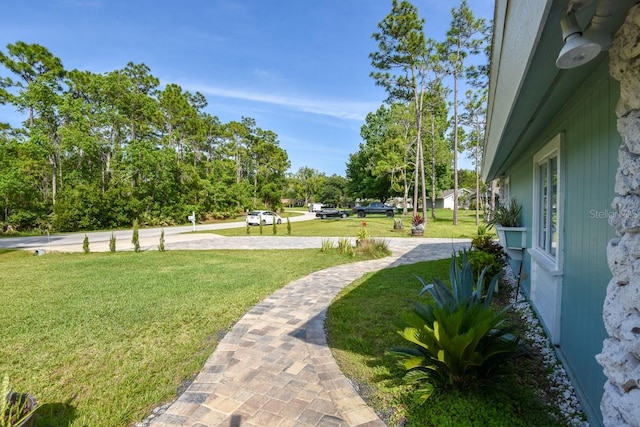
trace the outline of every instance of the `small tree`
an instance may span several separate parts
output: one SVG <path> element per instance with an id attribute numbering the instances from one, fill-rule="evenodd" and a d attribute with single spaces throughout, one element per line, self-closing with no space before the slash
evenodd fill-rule
<path id="1" fill-rule="evenodd" d="M 162 252 L 165 251 L 165 242 L 164 233 L 164 229 L 162 229 L 161 232 L 159 241 L 158 250 Z"/>
<path id="2" fill-rule="evenodd" d="M 274 236 L 275 235 L 277 234 L 277 227 L 275 218 L 274 218 L 272 226 L 272 230 Z"/>
<path id="3" fill-rule="evenodd" d="M 133 226 L 133 231 L 132 242 L 134 246 L 134 252 L 139 252 L 140 250 L 139 235 L 138 225 L 138 221 L 134 219 Z"/>
<path id="4" fill-rule="evenodd" d="M 112 232 L 109 245 L 110 252 L 116 252 L 116 239 L 114 233 Z"/>
<path id="5" fill-rule="evenodd" d="M 263 233 L 263 223 L 261 218 L 259 221 L 259 230 L 261 236 Z"/>
<path id="6" fill-rule="evenodd" d="M 290 235 L 291 235 L 291 222 L 288 216 L 287 219 L 287 234 Z"/>
<path id="7" fill-rule="evenodd" d="M 90 253 L 89 242 L 88 235 L 87 237 L 86 233 L 83 242 L 83 252 L 86 254 Z"/>

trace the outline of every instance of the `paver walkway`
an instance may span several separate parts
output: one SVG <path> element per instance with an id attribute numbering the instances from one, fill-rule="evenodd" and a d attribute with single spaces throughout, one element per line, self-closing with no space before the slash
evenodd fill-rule
<path id="1" fill-rule="evenodd" d="M 150 425 L 154 427 L 187 426 L 191 427 L 222 426 L 236 427 L 307 426 L 325 427 L 336 426 L 386 426 L 373 410 L 365 404 L 350 382 L 340 371 L 327 345 L 324 324 L 327 308 L 334 297 L 342 288 L 366 273 L 393 266 L 449 257 L 453 251 L 468 245 L 468 241 L 445 239 L 403 239 L 387 239 L 393 255 L 388 258 L 338 266 L 313 273 L 289 284 L 273 294 L 246 313 L 221 341 L 191 385 L 164 413 L 153 420 Z M 216 239 L 215 247 L 234 247 L 233 242 L 241 246 L 250 242 L 252 246 L 301 247 L 309 245 L 321 246 L 314 239 L 266 238 L 236 239 Z M 202 241 L 189 241 L 172 243 L 171 249 L 202 249 L 215 244 L 208 238 L 209 244 Z"/>

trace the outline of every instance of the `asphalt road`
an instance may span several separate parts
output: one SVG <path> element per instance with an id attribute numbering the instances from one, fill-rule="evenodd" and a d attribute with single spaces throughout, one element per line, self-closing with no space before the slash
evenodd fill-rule
<path id="1" fill-rule="evenodd" d="M 108 246 L 112 233 L 116 239 L 118 249 L 130 249 L 132 234 L 132 229 L 127 230 L 107 231 L 50 234 L 52 235 L 2 238 L 0 240 L 0 249 L 50 250 L 63 251 L 67 248 L 71 250 L 77 249 L 78 245 L 82 246 L 85 235 L 88 236 L 92 251 L 96 249 L 102 250 L 104 245 Z M 164 228 L 166 242 L 181 242 L 202 239 L 202 235 L 187 234 L 193 232 L 193 225 L 160 228 L 149 228 L 139 229 L 139 238 L 141 246 L 147 246 L 151 244 L 158 244 L 161 232 Z M 245 222 L 228 222 L 230 223 L 196 224 L 195 231 L 201 231 L 233 228 L 245 226 Z M 304 215 L 291 217 L 290 222 L 305 221 L 315 219 L 315 213 L 305 211 Z"/>

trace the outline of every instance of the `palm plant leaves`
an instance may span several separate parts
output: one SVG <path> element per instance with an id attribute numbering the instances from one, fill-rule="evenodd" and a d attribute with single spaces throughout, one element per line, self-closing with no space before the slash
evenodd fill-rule
<path id="1" fill-rule="evenodd" d="M 467 385 L 489 376 L 508 359 L 525 353 L 524 343 L 514 334 L 514 329 L 507 321 L 508 307 L 498 311 L 491 307 L 491 302 L 499 277 L 494 275 L 484 295 L 484 276 L 487 271 L 486 267 L 475 281 L 471 265 L 463 251 L 460 256 L 460 261 L 453 255 L 449 273 L 451 286 L 438 279 L 428 284 L 423 278 L 417 277 L 422 285 L 421 295 L 427 293 L 432 297 L 426 305 L 411 300 L 411 311 L 400 316 L 398 333 L 413 346 L 392 349 L 392 353 L 402 358 L 402 365 L 408 371 L 405 380 L 411 382 L 418 381 L 421 385 L 416 391 L 418 401 L 424 401 L 433 391 L 433 385 L 426 379 L 436 379 L 454 385 Z"/>

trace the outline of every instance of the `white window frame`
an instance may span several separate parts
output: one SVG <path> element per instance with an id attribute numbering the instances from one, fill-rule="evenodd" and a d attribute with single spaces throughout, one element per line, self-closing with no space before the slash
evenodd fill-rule
<path id="1" fill-rule="evenodd" d="M 532 251 L 537 259 L 547 266 L 548 270 L 561 273 L 563 257 L 563 224 L 564 208 L 563 204 L 564 196 L 564 177 L 563 156 L 564 134 L 560 133 L 535 154 L 533 160 L 533 206 Z M 544 228 L 544 221 L 546 216 L 547 223 L 551 223 L 552 211 L 552 200 L 546 200 L 544 218 L 542 214 L 542 198 L 546 196 L 542 192 L 540 166 L 547 165 L 547 169 L 552 165 L 551 160 L 556 158 L 556 189 L 555 193 L 556 217 L 555 231 L 557 238 L 554 255 L 550 249 L 552 241 L 552 235 L 553 231 L 540 233 Z M 549 181 L 546 188 L 550 188 Z M 553 176 L 547 172 L 548 177 Z M 541 235 L 545 239 L 542 242 Z"/>

